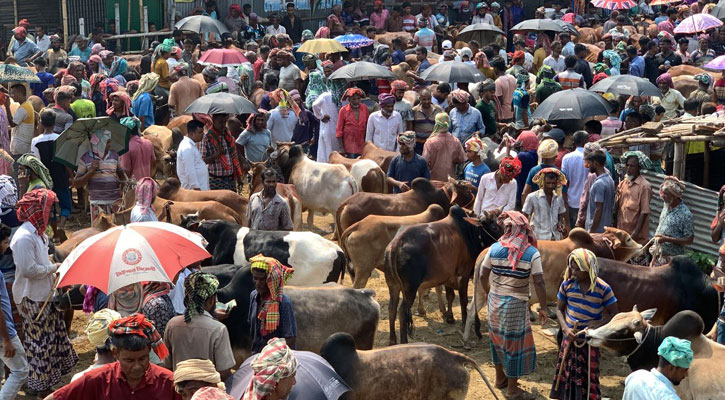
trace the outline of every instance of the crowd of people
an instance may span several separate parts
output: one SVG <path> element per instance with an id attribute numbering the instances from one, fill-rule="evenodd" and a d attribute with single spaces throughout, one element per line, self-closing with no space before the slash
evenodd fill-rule
<path id="1" fill-rule="evenodd" d="M 506 0 L 501 4 L 471 1 L 422 5 L 416 15 L 410 3 L 347 1 L 335 6 L 316 32 L 306 29 L 293 2 L 286 5 L 284 15 L 257 16 L 250 4 L 232 4 L 223 18 L 213 0 L 192 12 L 218 19 L 231 31 L 220 35 L 169 30 L 139 60 L 126 57 L 106 32 L 115 32 L 115 21 L 97 26 L 89 37 L 77 36 L 64 46 L 62 34 L 49 35 L 23 18 L 13 32 L 4 63 L 33 69 L 40 83 L 12 83 L 0 89 L 4 107 L 0 107 L 0 254 L 12 254 L 0 280 L 2 360 L 10 371 L 0 392 L 0 399 L 13 399 L 24 384 L 26 393 L 49 399 L 107 398 L 224 399 L 224 382 L 236 364 L 223 321 L 229 314 L 216 307 L 217 278 L 189 265 L 172 283 L 133 284 L 107 294 L 93 287 L 83 287 L 85 311 L 94 313 L 85 332 L 98 351 L 94 363 L 60 390 L 52 391 L 78 361 L 60 313 L 44 305 L 59 265 L 48 261 L 48 246 L 65 238 L 65 226 L 72 213 L 88 207 L 91 219 L 117 211 L 126 186 L 135 181 L 136 202 L 131 211 L 131 222 L 157 221 L 154 203 L 160 186 L 152 177 L 157 154 L 143 131 L 186 113 L 188 106 L 206 94 L 229 93 L 246 97 L 259 111 L 254 114 L 192 114 L 176 153 L 175 170 L 182 188 L 192 190 L 226 189 L 241 193 L 254 163 L 266 162 L 279 141 L 299 144 L 308 157 L 325 164 L 334 150 L 349 158 L 360 158 L 367 143 L 397 154 L 386 173 L 392 193 L 407 192 L 415 178 L 443 181 L 459 178 L 474 195 L 473 215 L 500 209 L 504 236 L 492 246 L 483 263 L 492 359 L 496 369 L 496 386 L 514 398 L 530 398 L 517 381 L 537 369 L 536 354 L 527 308 L 532 289 L 544 305 L 546 296 L 537 240 L 561 240 L 576 226 L 594 234 L 616 226 L 647 248 L 630 262 L 642 265 L 663 266 L 694 242 L 694 217 L 683 200 L 686 183 L 668 175 L 657 191 L 664 203 L 653 237 L 650 232 L 652 188 L 642 171 L 663 172 L 666 147 L 654 143 L 610 150 L 596 143 L 621 131 L 681 116 L 722 115 L 725 104 L 725 75 L 695 74 L 699 87 L 686 98 L 676 89 L 668 70 L 682 64 L 699 67 L 725 53 L 725 33 L 718 27 L 697 35 L 676 34 L 673 29 L 689 15 L 709 11 L 715 5 L 708 0 L 686 1 L 690 5 L 651 7 L 644 1 L 631 10 L 606 12 L 601 17 L 603 47 L 592 64 L 589 48 L 568 32 L 515 33 L 511 28 L 526 17 L 520 0 Z M 568 256 L 566 275 L 558 291 L 557 317 L 563 336 L 550 397 L 564 399 L 599 398 L 599 351 L 583 342 L 583 333 L 607 322 L 617 311 L 616 294 L 598 275 L 596 255 L 579 248 Z M 254 377 L 242 399 L 284 399 L 294 383 L 296 326 L 292 304 L 281 289 L 293 270 L 271 258 L 260 256 L 250 261 L 255 287 L 250 304 Z M 611 109 L 610 115 L 570 124 L 534 119 L 531 112 L 556 92 L 590 87 L 606 77 L 627 74 L 648 79 L 662 91 L 662 97 L 603 95 Z M 628 376 L 624 399 L 645 399 L 647 392 L 671 393 L 693 360 L 689 342 L 668 337 L 659 349 L 660 367 Z M 54 141 L 80 118 L 108 117 L 130 129 L 128 152 L 119 156 L 107 131 L 95 131 L 74 169 L 54 158 Z M 293 230 L 290 207 L 275 190 L 282 177 L 273 167 L 262 171 L 263 190 L 251 196 L 247 212 L 250 229 Z M 435 63 L 456 60 L 477 68 L 485 78 L 482 82 L 428 82 L 420 76 Z M 364 35 L 372 44 L 338 53 L 312 54 L 298 51 L 305 42 L 349 33 Z M 330 78 L 333 72 L 356 61 L 369 61 L 391 70 L 398 78 L 348 81 Z M 457 41 L 455 27 L 486 22 L 505 31 L 489 43 Z M 246 61 L 233 68 L 199 64 L 204 51 L 224 48 L 240 52 Z M 528 17 L 566 19 L 577 27 L 593 22 L 588 10 L 569 15 L 556 2 Z M 653 18 L 655 27 L 635 41 L 628 29 L 640 15 Z M 724 225 L 723 188 L 712 230 L 713 243 L 722 243 Z M 704 146 L 692 142 L 687 153 L 704 152 Z M 718 341 L 725 342 L 725 326 L 718 321 Z"/>

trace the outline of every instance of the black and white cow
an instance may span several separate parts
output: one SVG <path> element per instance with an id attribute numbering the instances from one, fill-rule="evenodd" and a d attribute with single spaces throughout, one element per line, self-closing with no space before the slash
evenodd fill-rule
<path id="1" fill-rule="evenodd" d="M 259 254 L 274 258 L 286 265 L 296 270 L 288 282 L 291 286 L 309 286 L 320 285 L 327 282 L 336 282 L 343 277 L 346 259 L 342 250 L 338 245 L 313 232 L 301 231 L 269 231 L 253 230 L 225 221 L 215 220 L 213 221 L 203 221 L 190 227 L 201 233 L 208 242 L 207 249 L 212 255 L 211 265 L 225 264 L 246 265 L 249 259 Z"/>
<path id="2" fill-rule="evenodd" d="M 343 287 L 336 284 L 329 284 L 324 286 L 312 287 L 285 287 L 284 292 L 290 299 L 293 305 L 297 329 L 296 349 L 319 353 L 325 340 L 334 332 L 345 332 L 353 336 L 360 349 L 372 349 L 380 314 L 380 305 L 374 298 L 374 291 L 367 289 L 355 289 Z M 248 319 L 250 295 L 255 288 L 249 266 L 238 266 L 220 265 L 218 266 L 204 267 L 204 271 L 218 275 L 220 282 L 228 280 L 228 284 L 217 291 L 218 300 L 224 302 L 235 299 L 238 305 L 231 310 L 229 317 L 222 322 L 227 326 L 232 347 L 238 364 L 250 355 L 252 340 Z M 229 273 L 236 268 L 236 272 L 230 280 Z"/>

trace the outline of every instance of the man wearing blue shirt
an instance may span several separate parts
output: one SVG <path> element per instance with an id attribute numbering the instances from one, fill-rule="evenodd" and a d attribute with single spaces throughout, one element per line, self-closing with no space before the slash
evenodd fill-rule
<path id="1" fill-rule="evenodd" d="M 470 137 L 475 135 L 481 137 L 485 134 L 485 128 L 480 111 L 470 105 L 468 101 L 470 94 L 460 89 L 451 92 L 452 102 L 454 108 L 450 111 L 451 127 L 450 131 L 461 143 L 465 143 Z"/>
<path id="2" fill-rule="evenodd" d="M 636 47 L 632 46 L 628 46 L 627 51 L 629 62 L 629 74 L 633 76 L 644 77 L 645 67 L 645 61 L 643 57 L 638 55 Z"/>
<path id="3" fill-rule="evenodd" d="M 80 35 L 76 42 L 78 46 L 74 48 L 67 54 L 70 56 L 75 56 L 80 57 L 80 61 L 85 64 L 88 60 L 91 54 L 91 49 L 88 45 L 88 40 Z"/>
<path id="4" fill-rule="evenodd" d="M 405 53 L 401 50 L 402 44 L 402 40 L 399 38 L 393 38 L 392 43 L 394 50 L 392 54 L 392 64 L 397 65 L 405 61 Z"/>
<path id="5" fill-rule="evenodd" d="M 399 193 L 408 191 L 413 180 L 419 177 L 430 179 L 430 171 L 427 161 L 421 156 L 414 152 L 415 140 L 415 132 L 411 131 L 407 131 L 398 135 L 398 149 L 401 154 L 393 158 L 390 164 L 387 175 L 387 183 L 393 187 L 393 193 Z"/>
<path id="6" fill-rule="evenodd" d="M 19 66 L 25 67 L 36 58 L 40 56 L 42 53 L 33 42 L 27 39 L 27 32 L 26 28 L 20 26 L 13 29 L 15 40 L 11 48 L 11 52 L 16 61 Z"/>

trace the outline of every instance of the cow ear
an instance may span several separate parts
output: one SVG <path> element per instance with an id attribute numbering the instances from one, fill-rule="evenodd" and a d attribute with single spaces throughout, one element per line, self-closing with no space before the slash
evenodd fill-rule
<path id="1" fill-rule="evenodd" d="M 657 308 L 651 308 L 641 312 L 642 317 L 647 321 L 650 321 L 654 316 L 657 311 Z"/>
<path id="2" fill-rule="evenodd" d="M 481 225 L 480 221 L 477 219 L 476 218 L 464 217 L 464 220 L 469 223 L 477 226 Z"/>

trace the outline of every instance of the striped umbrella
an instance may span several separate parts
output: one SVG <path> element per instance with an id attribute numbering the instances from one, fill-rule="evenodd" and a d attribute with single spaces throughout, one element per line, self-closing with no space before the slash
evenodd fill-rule
<path id="1" fill-rule="evenodd" d="M 634 7 L 638 4 L 633 0 L 591 0 L 591 2 L 595 7 L 607 9 L 612 10 L 618 10 L 629 9 Z"/>
<path id="2" fill-rule="evenodd" d="M 674 33 L 693 34 L 693 33 L 704 32 L 710 29 L 718 27 L 723 25 L 723 22 L 711 15 L 707 14 L 699 13 L 686 18 L 674 29 Z"/>
<path id="3" fill-rule="evenodd" d="M 648 5 L 653 6 L 659 6 L 666 5 L 679 2 L 683 0 L 654 0 Z"/>
<path id="4" fill-rule="evenodd" d="M 346 48 L 353 49 L 359 48 L 371 45 L 375 42 L 374 41 L 365 36 L 358 34 L 347 34 L 335 37 L 335 40 L 339 42 Z"/>

